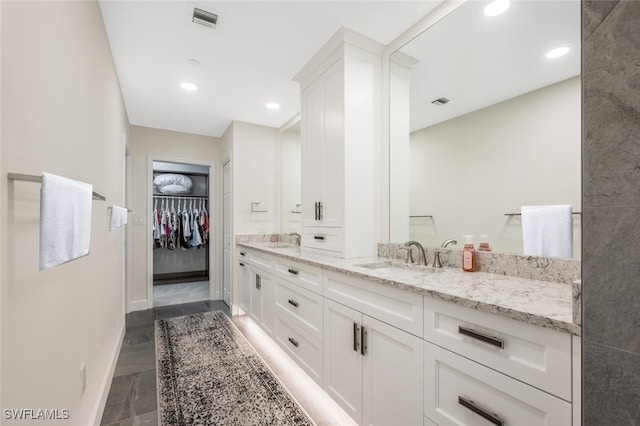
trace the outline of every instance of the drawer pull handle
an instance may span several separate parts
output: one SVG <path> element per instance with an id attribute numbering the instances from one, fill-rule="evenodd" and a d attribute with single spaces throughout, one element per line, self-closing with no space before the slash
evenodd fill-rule
<path id="1" fill-rule="evenodd" d="M 487 420 L 497 426 L 504 426 L 504 422 L 495 414 L 493 414 L 475 405 L 473 401 L 466 399 L 461 396 L 458 396 L 458 403 L 471 411 Z"/>
<path id="2" fill-rule="evenodd" d="M 288 272 L 294 275 L 298 275 L 298 271 L 293 269 L 288 269 Z"/>
<path id="3" fill-rule="evenodd" d="M 497 347 L 504 350 L 504 341 L 497 338 L 480 333 L 472 329 L 459 326 L 458 331 L 459 333 L 472 338 Z"/>
<path id="4" fill-rule="evenodd" d="M 242 267 L 246 266 L 245 265 L 245 264 L 241 262 L 238 264 Z"/>
<path id="5" fill-rule="evenodd" d="M 246 253 L 244 252 L 240 252 L 241 257 L 242 256 L 245 256 Z"/>
<path id="6" fill-rule="evenodd" d="M 318 235 L 314 236 L 315 241 L 316 240 L 319 240 L 324 241 L 325 239 L 325 237 L 323 236 L 319 236 Z"/>
<path id="7" fill-rule="evenodd" d="M 357 323 L 353 322 L 353 349 L 356 353 L 359 352 L 359 342 L 358 340 L 360 331 Z"/>
<path id="8" fill-rule="evenodd" d="M 293 346 L 298 347 L 299 345 L 299 343 L 293 338 L 289 337 L 288 340 Z"/>
<path id="9" fill-rule="evenodd" d="M 288 303 L 297 308 L 299 305 L 299 303 L 293 300 L 289 299 L 288 302 Z"/>
<path id="10" fill-rule="evenodd" d="M 361 329 L 361 355 L 364 356 L 366 355 L 367 345 L 367 332 L 364 326 L 362 326 Z"/>

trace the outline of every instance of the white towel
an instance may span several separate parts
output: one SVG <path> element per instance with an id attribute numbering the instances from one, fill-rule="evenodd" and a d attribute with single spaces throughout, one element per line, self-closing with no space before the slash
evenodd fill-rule
<path id="1" fill-rule="evenodd" d="M 128 222 L 128 210 L 125 208 L 119 206 L 113 205 L 110 209 L 109 227 L 109 231 L 112 231 L 118 228 L 127 224 Z"/>
<path id="2" fill-rule="evenodd" d="M 523 246 L 525 255 L 545 256 L 556 257 L 571 258 L 573 254 L 573 236 L 572 205 L 549 205 L 547 206 L 521 206 L 523 237 Z"/>
<path id="3" fill-rule="evenodd" d="M 47 173 L 43 173 L 42 178 L 40 216 L 40 270 L 47 269 L 73 260 L 88 254 L 90 245 L 92 196 L 92 185 Z"/>

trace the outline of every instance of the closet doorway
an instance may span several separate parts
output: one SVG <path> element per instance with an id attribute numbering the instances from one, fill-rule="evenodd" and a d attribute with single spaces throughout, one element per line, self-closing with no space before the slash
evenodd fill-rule
<path id="1" fill-rule="evenodd" d="M 160 161 L 153 161 L 152 200 L 153 291 L 153 306 L 163 306 L 209 300 L 210 290 L 210 232 L 214 222 L 210 216 L 209 189 L 210 166 Z"/>

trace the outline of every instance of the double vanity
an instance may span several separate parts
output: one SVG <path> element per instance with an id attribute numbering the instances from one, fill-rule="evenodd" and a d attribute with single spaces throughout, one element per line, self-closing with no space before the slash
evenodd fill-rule
<path id="1" fill-rule="evenodd" d="M 301 88 L 300 137 L 301 141 L 300 186 L 292 199 L 301 198 L 295 210 L 284 205 L 282 211 L 300 214 L 296 227 L 285 221 L 281 229 L 300 233 L 301 247 L 244 236 L 237 239 L 234 312 L 247 314 L 360 425 L 432 425 L 579 426 L 581 348 L 579 318 L 579 261 L 499 253 L 522 253 L 520 205 L 564 203 L 580 205 L 579 153 L 580 137 L 579 108 L 565 115 L 565 106 L 580 105 L 579 57 L 572 57 L 567 71 L 540 82 L 533 78 L 549 71 L 550 62 L 540 61 L 539 47 L 521 49 L 513 34 L 545 44 L 552 27 L 563 33 L 569 22 L 579 23 L 579 6 L 540 2 L 514 4 L 512 13 L 491 21 L 482 14 L 483 2 L 444 2 L 416 26 L 387 46 L 341 28 L 295 77 Z M 400 242 L 414 240 L 436 248 L 446 237 L 491 233 L 492 254 L 477 253 L 481 272 L 468 273 L 459 268 L 460 252 L 441 248 L 442 269 L 404 263 L 407 247 L 390 244 L 375 246 L 378 241 Z M 496 43 L 505 41 L 523 51 L 528 62 L 519 61 Z M 543 34 L 523 34 L 521 30 L 542 28 L 525 20 L 534 13 L 545 25 Z M 520 87 L 515 92 L 501 74 L 505 69 L 519 77 Z M 542 143 L 549 143 L 560 166 L 554 169 Z M 469 104 L 487 88 L 491 93 L 475 106 Z M 579 252 L 580 238 L 574 238 L 575 252 Z M 478 78 L 475 88 L 463 83 Z M 579 237 L 580 222 L 576 220 L 574 232 Z M 473 34 L 474 44 L 460 34 Z M 517 72 L 511 63 L 526 64 Z M 489 58 L 498 51 L 500 63 Z"/>
<path id="2" fill-rule="evenodd" d="M 423 267 L 384 257 L 342 259 L 307 253 L 294 245 L 246 240 L 237 244 L 239 309 L 249 315 L 281 347 L 359 424 L 430 425 L 578 425 L 580 417 L 580 328 L 573 320 L 573 293 L 571 285 L 481 272 L 466 273 L 458 269 Z"/>

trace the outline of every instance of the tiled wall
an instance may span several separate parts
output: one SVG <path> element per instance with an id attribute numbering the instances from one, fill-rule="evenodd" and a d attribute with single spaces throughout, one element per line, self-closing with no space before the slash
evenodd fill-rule
<path id="1" fill-rule="evenodd" d="M 587 426 L 616 425 L 640 425 L 640 1 L 582 1 L 583 49 L 583 334 L 583 424 Z"/>

